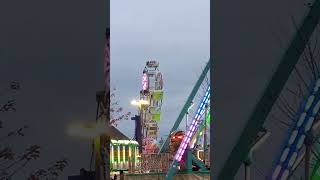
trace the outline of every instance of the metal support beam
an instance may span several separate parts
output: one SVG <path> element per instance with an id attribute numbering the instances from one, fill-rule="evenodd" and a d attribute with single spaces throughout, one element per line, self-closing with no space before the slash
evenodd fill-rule
<path id="1" fill-rule="evenodd" d="M 139 146 L 138 145 L 140 155 L 142 152 L 142 143 L 143 145 L 142 138 L 142 133 L 141 120 L 140 115 L 135 115 L 134 117 L 130 117 L 132 118 L 130 119 L 135 121 L 135 133 L 134 137 L 137 142 L 138 142 Z"/>
<path id="2" fill-rule="evenodd" d="M 182 157 L 185 153 L 186 148 L 187 146 L 190 142 L 192 134 L 194 134 L 196 130 L 197 132 L 198 126 L 201 120 L 200 119 L 207 103 L 208 103 L 210 96 L 210 86 L 208 86 L 205 94 L 204 94 L 200 104 L 199 105 L 197 112 L 189 129 L 185 136 L 184 136 L 181 144 L 180 144 L 178 149 L 174 157 L 174 160 L 170 166 L 170 167 L 166 176 L 166 179 L 168 179 L 172 178 L 172 172 L 174 172 L 177 166 L 176 167 L 176 162 L 180 162 Z"/>
<path id="3" fill-rule="evenodd" d="M 250 116 L 247 123 L 234 147 L 218 175 L 218 180 L 233 180 L 241 164 L 250 150 L 253 141 L 260 129 L 264 123 L 271 109 L 276 101 L 289 77 L 291 73 L 299 59 L 306 46 L 306 45 L 319 22 L 320 14 L 320 0 L 315 0 L 307 15 L 304 19 L 302 23 L 296 33 L 290 45 L 286 51 L 278 67 L 273 75 L 264 92 L 262 96 L 255 107 L 254 111 Z"/>
<path id="4" fill-rule="evenodd" d="M 250 164 L 246 163 L 244 163 L 245 167 L 245 180 L 250 180 Z"/>
<path id="5" fill-rule="evenodd" d="M 209 67 L 211 59 L 210 59 L 208 63 L 206 65 L 200 76 L 195 85 L 192 91 L 182 109 L 171 130 L 169 134 L 170 134 L 178 128 L 183 118 L 187 112 L 188 108 L 189 108 L 191 103 L 199 89 L 209 70 Z M 160 149 L 159 153 L 164 153 L 167 149 L 169 143 L 169 139 L 170 137 L 168 136 L 162 145 Z"/>
<path id="6" fill-rule="evenodd" d="M 306 148 L 305 153 L 305 180 L 309 180 L 310 178 L 310 162 L 311 154 L 311 150 L 313 143 L 313 131 L 311 130 L 309 130 L 306 135 L 305 144 L 305 150 Z"/>
<path id="7" fill-rule="evenodd" d="M 101 180 L 102 174 L 101 168 L 101 164 L 102 160 L 100 150 L 101 147 L 100 142 L 100 136 L 96 136 L 94 139 L 94 147 L 95 163 L 95 180 Z"/>
<path id="8" fill-rule="evenodd" d="M 209 170 L 204 166 L 206 165 L 191 153 L 192 160 L 196 165 L 200 167 L 200 171 L 205 172 Z"/>
<path id="9" fill-rule="evenodd" d="M 203 149 L 204 155 L 203 162 L 205 165 L 206 161 L 207 147 L 207 135 L 206 130 L 207 132 L 206 123 L 206 119 L 208 118 L 206 118 L 208 110 L 208 104 L 206 104 L 205 109 L 204 125 L 204 144 Z"/>
<path id="10" fill-rule="evenodd" d="M 305 180 L 309 180 L 310 176 L 310 165 L 309 167 L 310 163 L 311 151 L 311 147 L 310 145 L 306 145 L 305 161 Z"/>
<path id="11" fill-rule="evenodd" d="M 189 147 L 186 151 L 186 155 L 185 153 L 186 157 L 186 171 L 188 172 L 192 172 L 192 153 Z"/>
<path id="12" fill-rule="evenodd" d="M 245 167 L 245 180 L 250 180 L 251 178 L 251 172 L 250 172 L 253 156 L 253 152 L 259 148 L 265 141 L 270 135 L 270 132 L 269 132 L 264 128 L 260 131 L 261 135 L 257 137 L 256 141 L 252 146 L 247 156 L 247 157 L 243 163 Z"/>
<path id="13" fill-rule="evenodd" d="M 210 117 L 213 117 L 213 106 L 209 106 L 211 107 L 209 111 L 209 115 L 208 117 L 210 121 L 209 120 L 210 137 L 211 135 L 210 142 L 210 156 L 209 154 L 210 159 L 210 171 L 211 169 L 210 175 L 210 179 L 212 180 L 216 179 L 214 177 L 213 168 L 211 168 L 211 167 L 215 166 L 213 164 L 214 160 L 213 151 L 214 153 L 213 146 L 214 142 L 213 141 L 214 138 L 212 138 L 213 134 L 213 119 L 212 121 Z M 211 61 L 210 68 L 211 69 L 210 74 L 210 79 L 211 81 L 215 78 L 213 78 L 213 73 L 212 73 L 214 68 L 213 67 L 213 61 Z M 213 88 L 211 88 L 211 94 L 210 101 L 212 105 L 215 101 L 213 93 Z"/>
<path id="14" fill-rule="evenodd" d="M 174 168 L 170 168 L 167 173 L 165 177 L 165 180 L 172 180 L 172 178 L 175 172 L 177 167 L 179 164 L 175 159 L 172 164 L 172 167 Z"/>
<path id="15" fill-rule="evenodd" d="M 94 139 L 94 148 L 95 164 L 96 180 L 109 180 L 110 178 L 110 146 L 110 136 L 108 133 L 110 128 L 109 121 L 109 113 L 105 113 L 110 111 L 109 110 L 110 104 L 109 91 L 106 96 L 106 91 L 99 91 L 97 92 L 96 93 L 97 111 L 96 118 L 96 123 L 105 123 L 106 125 L 106 133 L 104 134 L 98 134 Z M 105 149 L 105 152 L 102 151 L 102 149 Z M 106 162 L 108 163 L 103 163 Z"/>
<path id="16" fill-rule="evenodd" d="M 105 92 L 104 96 L 105 104 L 104 102 L 105 107 L 104 112 L 106 117 L 105 121 L 106 120 L 107 125 L 109 125 L 110 119 L 110 74 L 110 28 L 106 28 L 105 37 L 105 57 L 104 62 L 105 88 Z M 110 143 L 111 139 L 110 136 L 107 135 L 106 140 L 106 157 L 105 161 L 107 162 L 104 167 L 104 179 L 106 180 L 110 180 L 110 156 Z"/>

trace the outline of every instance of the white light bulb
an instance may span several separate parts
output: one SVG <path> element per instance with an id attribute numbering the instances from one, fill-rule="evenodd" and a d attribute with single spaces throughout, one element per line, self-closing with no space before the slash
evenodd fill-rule
<path id="1" fill-rule="evenodd" d="M 286 159 L 290 149 L 288 148 L 286 148 L 282 154 L 281 159 L 280 157 L 280 162 L 284 162 Z"/>
<path id="2" fill-rule="evenodd" d="M 308 99 L 305 107 L 305 111 L 308 111 L 312 104 L 315 98 L 314 94 L 313 96 L 312 94 Z"/>
<path id="3" fill-rule="evenodd" d="M 289 140 L 289 145 L 291 145 L 294 141 L 297 135 L 298 131 L 296 130 L 294 130 L 291 135 L 290 139 Z"/>

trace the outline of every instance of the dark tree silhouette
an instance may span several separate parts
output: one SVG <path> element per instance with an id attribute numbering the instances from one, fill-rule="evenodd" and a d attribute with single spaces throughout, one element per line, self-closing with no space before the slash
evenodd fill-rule
<path id="1" fill-rule="evenodd" d="M 115 126 L 117 126 L 118 122 L 122 120 L 128 120 L 130 118 L 131 112 L 125 112 L 123 108 L 119 104 L 119 100 L 116 99 L 116 97 L 115 93 L 116 89 L 114 88 L 110 95 L 110 101 L 111 99 L 110 108 L 110 123 Z"/>
<path id="2" fill-rule="evenodd" d="M 13 144 L 9 144 L 12 137 L 21 137 L 25 136 L 24 130 L 28 128 L 26 125 L 19 127 L 12 131 L 6 132 L 5 125 L 4 127 L 5 122 L 3 120 L 1 115 L 0 128 L 2 128 L 2 134 L 6 134 L 2 137 L 0 137 L 1 144 L 0 149 L 0 180 L 7 180 L 12 179 L 20 172 L 24 171 L 25 167 L 33 161 L 37 160 L 40 156 L 41 152 L 41 147 L 35 144 L 31 145 L 25 149 L 22 153 L 18 153 L 18 150 L 14 149 Z M 0 94 L 1 98 L 5 99 L 3 103 L 0 100 L 0 114 L 13 113 L 17 111 L 16 107 L 16 103 L 15 96 L 20 89 L 20 83 L 17 81 L 12 81 L 8 87 L 3 90 Z M 29 175 L 26 174 L 29 180 L 52 179 L 56 179 L 62 172 L 67 165 L 67 159 L 62 158 L 64 159 L 56 161 L 53 165 L 46 169 L 41 169 L 37 170 Z"/>

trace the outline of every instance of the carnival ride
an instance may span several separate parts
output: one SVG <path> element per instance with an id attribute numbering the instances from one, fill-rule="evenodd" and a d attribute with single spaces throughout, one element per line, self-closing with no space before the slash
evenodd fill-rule
<path id="1" fill-rule="evenodd" d="M 299 113 L 298 118 L 294 119 L 295 125 L 288 134 L 290 134 L 289 138 L 285 141 L 285 147 L 282 151 L 280 158 L 278 160 L 277 165 L 272 176 L 272 179 L 287 179 L 291 172 L 293 166 L 302 150 L 304 144 L 310 130 L 311 129 L 315 119 L 315 116 L 319 113 L 320 105 L 320 93 L 318 92 L 320 87 L 320 78 L 311 84 L 309 92 L 306 98 L 302 103 L 300 109 L 301 109 Z"/>
<path id="2" fill-rule="evenodd" d="M 126 140 L 111 140 L 110 148 L 111 146 L 110 155 L 110 170 L 113 171 L 118 171 L 122 170 L 126 171 L 131 168 L 128 166 L 137 166 L 136 163 L 138 163 L 138 144 L 136 141 Z"/>
<path id="3" fill-rule="evenodd" d="M 233 180 L 242 163 L 245 165 L 245 179 L 250 180 L 250 166 L 253 162 L 253 151 L 262 151 L 258 148 L 274 132 L 267 127 L 268 122 L 268 118 L 273 110 L 277 102 L 281 100 L 280 96 L 294 71 L 300 79 L 299 82 L 305 85 L 305 89 L 299 97 L 297 108 L 293 111 L 289 106 L 288 111 L 292 111 L 287 124 L 289 127 L 283 132 L 287 137 L 283 139 L 280 148 L 276 146 L 278 156 L 274 156 L 274 162 L 270 170 L 262 179 L 284 180 L 293 178 L 302 162 L 305 161 L 304 175 L 305 179 L 316 180 L 320 179 L 320 140 L 319 125 L 320 95 L 320 63 L 315 61 L 313 54 L 310 54 L 310 46 L 309 42 L 315 31 L 319 23 L 320 15 L 320 0 L 315 0 L 309 10 L 300 27 L 298 27 L 293 39 L 290 44 L 262 96 L 248 120 L 244 129 L 217 177 L 218 180 Z M 200 171 L 207 171 L 209 166 L 205 160 L 207 147 L 204 142 L 202 151 L 197 144 L 201 136 L 206 137 L 206 125 L 210 123 L 210 85 L 205 85 L 205 92 L 201 93 L 201 100 L 193 116 L 191 123 L 185 132 L 179 130 L 180 123 L 188 113 L 191 102 L 195 99 L 196 95 L 208 72 L 209 68 L 209 61 L 195 85 L 173 126 L 170 132 L 170 136 L 167 137 L 160 147 L 157 147 L 158 129 L 158 123 L 160 120 L 163 91 L 162 92 L 163 83 L 161 73 L 158 77 L 158 63 L 154 61 L 149 61 L 146 66 L 143 72 L 142 85 L 142 89 L 140 93 L 140 102 L 139 115 L 134 118 L 136 121 L 136 138 L 141 148 L 141 156 L 153 158 L 157 155 L 161 155 L 170 153 L 170 166 L 165 168 L 165 179 L 172 179 L 177 170 L 192 173 L 192 165 L 198 166 Z M 303 58 L 309 68 L 309 72 L 312 72 L 312 77 L 308 77 L 309 82 L 307 84 L 297 69 L 298 63 Z M 309 58 L 305 56 L 309 53 Z M 197 150 L 195 154 L 193 150 Z"/>
<path id="4" fill-rule="evenodd" d="M 180 130 L 181 131 L 176 131 L 171 133 L 170 135 L 169 152 L 170 156 L 170 160 L 173 160 L 173 157 L 177 151 L 179 147 L 179 146 L 182 142 L 184 135 L 185 137 L 185 132 Z"/>
<path id="5" fill-rule="evenodd" d="M 275 148 L 276 155 L 272 167 L 268 168 L 269 165 L 261 160 L 262 158 L 256 157 L 256 164 L 261 163 L 264 171 L 271 171 L 267 173 L 259 171 L 261 179 L 283 180 L 295 178 L 304 174 L 304 179 L 310 179 L 314 180 L 318 178 L 319 168 L 320 163 L 318 149 L 319 130 L 317 130 L 319 117 L 320 101 L 319 56 L 315 55 L 316 43 L 318 40 L 316 35 L 320 17 L 320 0 L 315 0 L 311 5 L 300 27 L 296 27 L 296 32 L 277 69 L 273 75 L 268 85 L 250 117 L 238 140 L 217 176 L 217 180 L 229 180 L 234 179 L 241 165 L 247 166 L 252 163 L 252 149 L 257 141 L 257 137 L 263 130 L 276 134 L 274 130 L 269 126 L 267 131 L 265 127 L 271 124 L 271 119 L 275 120 L 271 115 L 278 111 L 282 111 L 286 113 L 288 120 L 284 122 L 283 118 L 277 122 L 287 125 L 287 130 L 280 132 L 286 136 Z M 285 89 L 295 96 L 298 102 L 295 108 L 292 102 L 286 102 L 281 95 L 285 94 Z M 287 87 L 292 84 L 297 85 L 296 81 L 290 84 L 291 80 L 294 75 L 298 81 L 299 86 L 297 92 Z M 265 148 L 255 150 L 261 152 L 267 152 L 271 154 L 270 147 L 266 148 L 268 144 L 266 143 Z M 281 135 L 277 134 L 268 142 L 275 146 L 276 139 Z M 304 169 L 299 171 L 299 168 L 303 161 L 305 165 Z M 305 67 L 304 72 L 299 68 L 299 66 Z M 279 104 L 286 104 L 285 107 L 281 106 L 275 106 Z M 245 178 L 247 180 L 251 177 L 246 175 Z M 288 98 L 287 94 L 287 100 L 291 100 L 295 98 Z M 303 91 L 300 87 L 304 87 Z"/>
<path id="6" fill-rule="evenodd" d="M 143 71 L 142 80 L 142 88 L 140 92 L 139 109 L 139 123 L 137 124 L 135 137 L 136 137 L 140 145 L 140 153 L 157 153 L 157 144 L 156 144 L 158 136 L 158 123 L 160 120 L 161 114 L 161 110 L 163 95 L 163 82 L 162 75 L 158 68 L 159 63 L 155 61 L 148 61 Z M 131 104 L 135 104 L 134 100 Z"/>
<path id="7" fill-rule="evenodd" d="M 191 138 L 194 134 L 199 126 L 202 116 L 207 114 L 208 107 L 208 103 L 210 98 L 210 87 L 209 85 L 204 96 L 203 97 L 198 109 L 188 130 L 183 138 L 182 142 L 179 147 L 177 153 L 176 153 L 169 169 L 166 176 L 166 179 L 172 179 L 172 177 L 175 171 L 182 159 L 186 150 L 189 151 L 190 144 L 191 140 Z M 199 165 L 203 170 L 206 169 L 204 165 L 196 161 L 197 165 Z M 191 157 L 186 157 L 189 158 L 195 157 L 189 153 L 187 153 L 187 156 L 191 155 Z M 189 168 L 187 167 L 189 170 L 191 164 L 187 163 L 187 166 L 189 165 Z"/>
<path id="8" fill-rule="evenodd" d="M 163 81 L 161 72 L 159 70 L 159 63 L 155 61 L 147 61 L 147 62 L 142 74 L 142 89 L 140 92 L 140 99 L 137 101 L 133 101 L 132 104 L 138 105 L 138 115 L 133 118 L 136 122 L 135 138 L 139 143 L 141 155 L 140 164 L 140 173 L 159 172 L 163 173 L 167 171 L 165 179 L 172 179 L 172 177 L 177 171 L 177 170 L 191 173 L 195 166 L 201 171 L 208 172 L 209 162 L 205 159 L 209 157 L 207 141 L 207 126 L 210 121 L 210 85 L 207 75 L 209 71 L 210 60 L 207 64 L 183 107 L 168 136 L 161 145 L 161 147 L 158 147 L 158 123 L 160 120 L 162 100 L 163 98 Z M 184 131 L 179 129 L 180 124 L 185 116 L 187 120 L 190 109 L 190 104 L 197 101 L 199 96 L 201 96 L 198 107 L 194 113 L 192 121 L 186 126 L 189 128 Z M 202 137 L 203 139 L 203 146 L 196 145 Z M 169 157 L 166 162 L 158 159 L 165 159 Z M 158 168 L 154 168 L 155 164 L 159 164 Z M 202 93 L 200 86 L 204 91 Z M 157 162 L 153 161 L 157 158 Z"/>
<path id="9" fill-rule="evenodd" d="M 124 138 L 120 139 L 113 139 L 114 135 L 110 130 L 112 126 L 109 121 L 110 119 L 110 89 L 109 69 L 110 67 L 110 39 L 109 28 L 106 32 L 104 67 L 105 79 L 105 90 L 96 93 L 97 109 L 96 116 L 97 124 L 101 124 L 109 132 L 102 132 L 97 134 L 93 139 L 92 145 L 93 149 L 92 154 L 92 159 L 94 156 L 96 179 L 109 179 L 108 175 L 120 172 L 129 171 L 126 174 L 147 176 L 153 173 L 161 173 L 162 178 L 167 171 L 167 179 L 171 179 L 176 171 L 176 165 L 183 168 L 178 170 L 189 173 L 194 180 L 208 176 L 208 161 L 205 160 L 208 155 L 207 136 L 207 126 L 210 121 L 209 105 L 210 91 L 210 85 L 207 75 L 209 71 L 210 60 L 206 65 L 182 109 L 169 134 L 165 141 L 159 147 L 158 142 L 158 123 L 161 118 L 161 113 L 163 94 L 163 82 L 162 75 L 158 68 L 159 63 L 155 61 L 147 61 L 142 74 L 142 87 L 140 91 L 140 97 L 139 101 L 132 101 L 131 103 L 138 106 L 138 115 L 131 118 L 135 123 L 135 135 L 134 140 Z M 198 108 L 194 113 L 193 121 L 189 125 L 185 132 L 178 129 L 184 116 L 188 120 L 189 111 L 194 100 L 196 103 L 198 95 L 202 97 Z M 193 165 L 197 166 L 203 172 L 196 173 L 192 172 Z M 203 148 L 195 144 L 203 137 L 204 141 Z M 185 162 L 180 160 L 184 158 L 181 156 L 185 156 Z M 201 92 L 201 85 L 205 92 Z M 93 159 L 90 160 L 90 168 Z M 176 176 L 183 176 L 183 173 Z M 168 167 L 172 161 L 172 166 Z M 168 147 L 172 147 L 171 151 Z"/>

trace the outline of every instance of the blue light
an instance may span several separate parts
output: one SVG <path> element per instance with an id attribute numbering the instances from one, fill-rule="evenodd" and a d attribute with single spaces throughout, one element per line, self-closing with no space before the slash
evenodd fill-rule
<path id="1" fill-rule="evenodd" d="M 210 90 L 210 86 L 209 86 L 205 95 L 202 99 L 202 100 L 199 106 L 196 114 L 193 120 L 192 125 L 191 127 L 190 125 L 188 132 L 186 133 L 190 135 L 183 138 L 183 140 L 178 149 L 178 151 L 176 155 L 175 156 L 176 161 L 180 161 L 184 152 L 185 152 L 186 144 L 189 143 L 190 139 L 190 138 L 196 127 L 199 122 L 200 117 L 201 119 L 201 114 L 203 113 L 205 105 L 208 101 L 210 99 L 208 99 L 210 95 L 209 90 Z"/>
<path id="2" fill-rule="evenodd" d="M 311 127 L 314 120 L 314 117 L 318 112 L 320 108 L 320 94 L 312 92 L 314 91 L 318 91 L 320 84 L 320 79 L 313 85 L 316 85 L 309 93 L 305 101 L 301 103 L 300 110 L 300 115 L 296 121 L 295 128 L 291 129 L 288 137 L 286 140 L 286 145 L 281 154 L 281 156 L 274 171 L 272 178 L 278 179 L 276 178 L 286 179 L 291 169 L 297 154 L 301 149 L 305 138 L 305 134 Z"/>

